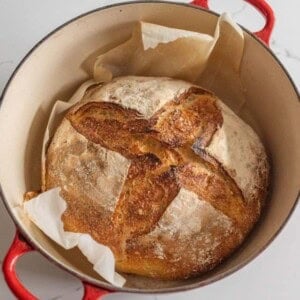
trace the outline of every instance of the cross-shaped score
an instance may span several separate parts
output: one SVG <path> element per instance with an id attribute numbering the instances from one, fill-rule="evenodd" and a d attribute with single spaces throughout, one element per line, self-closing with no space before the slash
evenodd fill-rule
<path id="1" fill-rule="evenodd" d="M 113 215 L 115 230 L 121 231 L 126 238 L 147 233 L 152 230 L 168 206 L 182 188 L 192 191 L 202 200 L 206 201 L 232 219 L 243 234 L 248 231 L 252 221 L 249 217 L 249 208 L 240 190 L 234 181 L 217 161 L 206 153 L 205 148 L 209 143 L 217 129 L 223 124 L 222 114 L 216 103 L 217 99 L 212 93 L 197 87 L 191 87 L 190 89 L 166 104 L 150 118 L 146 119 L 136 110 L 126 108 L 112 102 L 90 102 L 71 109 L 67 117 L 76 131 L 83 135 L 89 140 L 108 149 L 119 153 L 131 161 L 129 170 Z"/>

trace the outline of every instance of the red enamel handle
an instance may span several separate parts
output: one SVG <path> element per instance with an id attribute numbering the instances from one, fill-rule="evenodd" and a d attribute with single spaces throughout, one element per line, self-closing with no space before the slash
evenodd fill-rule
<path id="1" fill-rule="evenodd" d="M 254 34 L 268 45 L 269 45 L 270 37 L 274 26 L 275 20 L 274 12 L 273 11 L 269 4 L 264 0 L 243 0 L 247 2 L 248 2 L 252 5 L 265 17 L 266 21 L 266 23 L 263 29 L 259 31 L 254 33 Z M 203 7 L 203 8 L 208 9 L 208 0 L 195 0 L 191 2 L 191 4 Z"/>
<path id="2" fill-rule="evenodd" d="M 20 257 L 26 253 L 34 250 L 25 240 L 19 232 L 18 229 L 12 244 L 7 253 L 3 263 L 2 268 L 4 275 L 6 281 L 13 294 L 20 300 L 38 300 L 38 298 L 31 293 L 23 286 L 18 277 L 15 270 L 15 266 L 19 257 Z M 100 289 L 89 284 L 83 281 L 84 291 L 83 300 L 89 300 L 102 299 L 102 295 L 103 296 L 111 292 L 106 290 Z"/>
<path id="3" fill-rule="evenodd" d="M 108 294 L 112 292 L 111 291 L 103 290 L 105 289 L 100 289 L 87 283 L 83 282 L 84 288 L 84 294 L 82 299 L 85 300 L 94 300 L 96 299 L 101 300 L 103 296 Z"/>
<path id="4" fill-rule="evenodd" d="M 35 300 L 39 299 L 29 292 L 20 282 L 15 270 L 15 266 L 17 261 L 19 257 L 26 253 L 34 250 L 22 237 L 17 230 L 15 237 L 11 246 L 7 253 L 7 254 L 4 260 L 2 268 L 3 268 L 4 277 L 9 287 L 13 293 L 18 299 L 25 300 Z"/>

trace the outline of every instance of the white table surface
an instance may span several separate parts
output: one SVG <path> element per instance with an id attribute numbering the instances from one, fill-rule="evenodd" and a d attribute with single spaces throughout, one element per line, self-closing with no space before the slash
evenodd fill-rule
<path id="1" fill-rule="evenodd" d="M 282 232 L 268 248 L 252 262 L 236 273 L 218 282 L 203 288 L 186 292 L 169 295 L 139 295 L 117 294 L 109 295 L 105 299 L 177 300 L 190 299 L 224 299 L 233 300 L 237 299 L 252 300 L 269 299 L 275 300 L 284 299 L 293 300 L 300 299 L 300 236 L 297 230 L 300 226 L 300 210 L 298 206 Z M 71 18 L 100 6 L 120 2 L 119 1 L 73 0 L 0 0 L 0 94 L 14 69 L 25 54 L 31 49 L 34 44 L 55 28 Z M 69 274 L 53 265 L 38 253 L 30 253 L 20 260 L 17 267 L 18 274 L 27 287 L 41 299 L 76 299 L 80 299 L 83 291 L 80 281 Z M 270 46 L 290 73 L 299 90 L 300 82 L 300 37 L 299 24 L 300 2 L 296 0 L 283 1 L 279 0 L 268 0 L 275 12 L 277 21 Z M 251 30 L 259 30 L 264 24 L 263 19 L 252 7 L 241 0 L 211 0 L 211 8 L 217 12 L 227 11 L 231 12 L 235 20 Z M 0 264 L 14 236 L 15 228 L 0 199 Z M 6 300 L 15 299 L 7 287 L 1 272 L 0 274 L 0 299 Z"/>

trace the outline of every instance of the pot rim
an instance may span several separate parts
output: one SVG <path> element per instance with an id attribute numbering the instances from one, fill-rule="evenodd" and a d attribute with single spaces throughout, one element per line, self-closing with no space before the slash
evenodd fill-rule
<path id="1" fill-rule="evenodd" d="M 205 286 L 225 278 L 239 270 L 252 261 L 268 247 L 282 230 L 287 223 L 295 209 L 300 198 L 300 189 L 294 203 L 287 216 L 279 228 L 263 247 L 250 256 L 250 257 L 237 265 L 221 274 L 213 276 L 202 281 L 183 286 L 148 290 L 135 288 L 119 287 L 114 286 L 104 281 L 104 279 L 100 284 L 98 280 L 82 275 L 78 272 L 71 270 L 61 262 L 47 253 L 43 248 L 34 242 L 30 235 L 26 233 L 21 222 L 18 221 L 15 217 L 5 196 L 0 181 L 0 196 L 10 216 L 18 229 L 25 238 L 28 243 L 52 263 L 83 281 L 84 281 L 103 289 L 124 292 L 152 294 L 156 293 L 159 294 L 176 292 L 189 290 Z M 182 6 L 200 10 L 218 17 L 221 15 L 213 11 L 202 8 L 198 6 L 194 6 L 187 3 L 180 3 L 172 1 L 149 1 L 143 0 L 133 1 L 134 0 L 103 6 L 97 8 L 81 14 L 65 22 L 50 32 L 33 46 L 22 59 L 12 73 L 4 88 L 0 97 L 0 110 L 7 91 L 14 78 L 19 70 L 35 50 L 50 37 L 61 29 L 70 24 L 93 13 L 114 7 L 136 4 L 162 4 Z M 280 61 L 269 47 L 251 32 L 239 24 L 240 27 L 253 38 L 271 54 L 288 78 L 294 90 L 298 97 L 298 101 L 300 102 L 300 95 L 295 83 L 288 72 Z"/>

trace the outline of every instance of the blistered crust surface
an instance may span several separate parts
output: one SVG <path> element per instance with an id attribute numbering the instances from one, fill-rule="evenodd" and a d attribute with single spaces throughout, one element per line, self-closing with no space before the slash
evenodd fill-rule
<path id="1" fill-rule="evenodd" d="M 62 187 L 62 195 L 69 205 L 62 219 L 66 230 L 90 233 L 95 240 L 110 247 L 114 253 L 118 270 L 163 279 L 176 279 L 194 276 L 211 269 L 231 253 L 243 240 L 259 216 L 261 203 L 267 187 L 267 163 L 263 147 L 255 133 L 216 98 L 212 93 L 182 81 L 163 78 L 131 77 L 118 78 L 106 85 L 89 88 L 82 100 L 69 111 L 56 133 L 47 152 L 45 190 L 58 185 Z M 259 177 L 251 171 L 245 171 L 245 166 L 250 162 L 256 166 L 265 177 Z M 244 155 L 244 162 L 235 162 L 239 155 Z"/>

